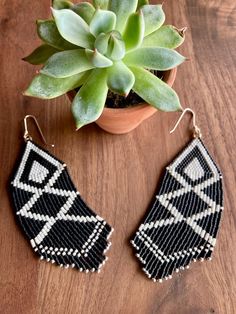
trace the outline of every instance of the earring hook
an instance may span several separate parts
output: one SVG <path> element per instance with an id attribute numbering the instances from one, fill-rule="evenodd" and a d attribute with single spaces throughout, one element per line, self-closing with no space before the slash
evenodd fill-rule
<path id="1" fill-rule="evenodd" d="M 26 115 L 24 119 L 24 129 L 25 127 L 24 137 L 25 141 L 33 140 L 32 139 L 32 138 L 29 134 L 27 124 L 27 120 L 28 118 L 32 118 L 34 121 L 36 125 L 40 135 L 44 143 L 47 145 L 47 144 L 46 140 L 44 136 L 37 120 L 35 116 L 31 115 Z"/>
<path id="2" fill-rule="evenodd" d="M 196 124 L 196 115 L 194 111 L 190 108 L 186 108 L 182 113 L 180 117 L 176 123 L 174 127 L 170 132 L 170 134 L 174 133 L 184 116 L 187 112 L 190 112 L 192 114 L 193 120 L 193 134 L 194 138 L 201 138 L 202 136 L 200 129 Z"/>

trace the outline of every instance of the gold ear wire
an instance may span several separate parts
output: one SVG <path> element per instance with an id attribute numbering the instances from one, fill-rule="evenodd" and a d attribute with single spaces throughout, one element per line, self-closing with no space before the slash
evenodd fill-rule
<path id="1" fill-rule="evenodd" d="M 31 115 L 26 115 L 24 119 L 24 129 L 25 127 L 24 137 L 25 141 L 33 140 L 32 139 L 32 138 L 29 134 L 27 124 L 27 120 L 28 118 L 32 118 L 34 121 L 36 125 L 40 135 L 44 143 L 47 145 L 47 144 L 46 140 L 44 136 L 37 120 L 35 116 Z"/>
<path id="2" fill-rule="evenodd" d="M 182 113 L 180 117 L 176 123 L 174 127 L 170 132 L 170 134 L 174 133 L 181 121 L 184 116 L 187 112 L 190 112 L 192 114 L 193 120 L 193 134 L 194 138 L 201 138 L 202 136 L 200 129 L 196 124 L 196 116 L 194 111 L 190 108 L 186 108 Z"/>

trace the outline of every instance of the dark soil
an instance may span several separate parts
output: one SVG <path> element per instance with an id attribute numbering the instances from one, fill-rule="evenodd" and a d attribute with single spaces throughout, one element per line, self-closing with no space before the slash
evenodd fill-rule
<path id="1" fill-rule="evenodd" d="M 134 106 L 139 104 L 140 103 L 145 102 L 142 98 L 138 96 L 135 92 L 131 91 L 127 97 L 114 93 L 113 92 L 109 90 L 107 97 L 106 103 L 106 107 L 109 108 L 125 108 Z M 163 73 L 159 71 L 150 71 L 158 77 L 162 79 L 163 75 Z"/>
<path id="2" fill-rule="evenodd" d="M 107 97 L 106 103 L 106 107 L 109 108 L 124 108 L 134 106 L 142 102 L 144 102 L 145 101 L 134 92 L 132 90 L 127 97 L 114 93 L 113 92 L 109 90 Z"/>

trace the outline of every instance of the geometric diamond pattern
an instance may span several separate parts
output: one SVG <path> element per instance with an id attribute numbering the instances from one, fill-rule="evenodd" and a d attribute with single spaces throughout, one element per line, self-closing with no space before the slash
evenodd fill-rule
<path id="1" fill-rule="evenodd" d="M 93 271 L 100 271 L 100 269 L 107 259 L 105 253 L 109 248 L 111 244 L 108 240 L 113 230 L 102 218 L 94 213 L 85 203 L 76 189 L 69 175 L 65 164 L 57 159 L 48 152 L 41 148 L 31 141 L 27 141 L 26 147 L 18 168 L 11 183 L 11 192 L 16 213 L 21 226 L 30 242 L 35 252 L 39 254 L 40 258 L 66 268 L 73 267 L 86 272 Z"/>
<path id="2" fill-rule="evenodd" d="M 210 259 L 216 243 L 216 238 L 223 208 L 223 200 L 222 177 L 220 171 L 214 162 L 200 139 L 194 139 L 184 150 L 166 169 L 165 176 L 155 201 L 150 211 L 144 221 L 139 228 L 131 242 L 137 252 L 136 256 L 138 257 L 142 264 L 144 271 L 151 280 L 161 282 L 165 279 L 172 278 L 172 273 L 188 268 L 191 262 L 199 260 Z"/>

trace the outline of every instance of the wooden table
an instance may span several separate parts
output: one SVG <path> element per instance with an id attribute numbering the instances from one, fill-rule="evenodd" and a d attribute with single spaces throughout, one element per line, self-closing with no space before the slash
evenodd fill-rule
<path id="1" fill-rule="evenodd" d="M 140 270 L 140 266 L 129 243 L 130 238 L 141 221 L 155 192 L 164 168 L 184 146 L 190 139 L 190 120 L 186 117 L 174 135 L 169 135 L 169 131 L 178 117 L 178 113 L 157 113 L 134 131 L 126 135 L 114 136 L 105 133 L 94 124 L 75 132 L 68 99 L 64 97 L 48 101 L 24 97 L 21 93 L 27 85 L 35 72 L 35 68 L 21 61 L 38 43 L 34 23 L 37 18 L 48 18 L 50 1 L 3 1 L 1 6 L 0 33 L 1 47 L 0 51 L 1 73 L 0 88 L 1 98 L 0 131 L 0 181 L 0 314 L 68 313 L 95 314 L 121 313 L 130 314 L 135 313 L 172 314 L 207 313 L 236 314 L 236 159 L 235 149 L 236 145 L 235 68 L 236 47 L 235 42 L 235 1 L 231 0 L 220 1 L 214 0 L 209 1 L 197 0 L 166 1 L 164 5 L 167 15 L 167 22 L 179 27 L 188 26 L 186 42 L 179 50 L 191 60 L 180 66 L 174 87 L 180 96 L 183 107 L 190 106 L 196 111 L 198 122 L 204 135 L 204 141 L 224 173 L 225 199 L 225 209 L 213 262 L 196 263 L 188 270 L 161 284 L 153 284 Z M 64 270 L 45 262 L 40 262 L 28 244 L 16 223 L 13 209 L 10 205 L 7 184 L 14 164 L 23 146 L 22 131 L 22 120 L 27 113 L 36 115 L 48 141 L 56 144 L 51 152 L 66 162 L 75 183 L 85 200 L 116 229 L 112 239 L 113 245 L 108 254 L 109 260 L 100 274 L 82 274 L 74 270 Z M 41 143 L 35 129 L 31 126 L 34 139 Z"/>

